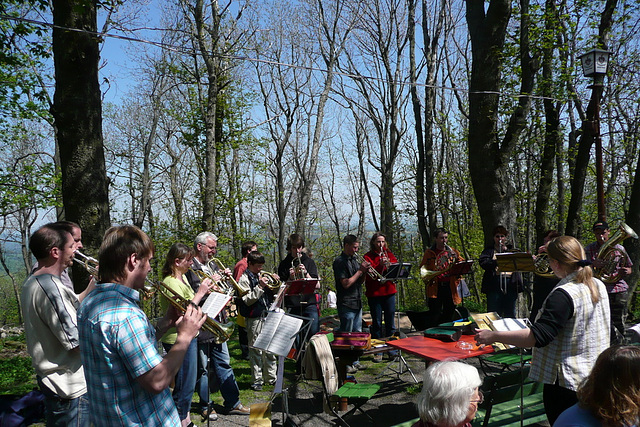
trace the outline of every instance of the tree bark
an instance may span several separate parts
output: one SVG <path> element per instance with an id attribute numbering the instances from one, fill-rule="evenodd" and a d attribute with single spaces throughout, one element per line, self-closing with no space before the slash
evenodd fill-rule
<path id="1" fill-rule="evenodd" d="M 71 0 L 53 0 L 53 45 L 56 85 L 52 110 L 57 142 L 59 146 L 62 177 L 62 192 L 65 219 L 79 223 L 82 229 L 84 246 L 90 251 L 96 251 L 100 245 L 105 231 L 110 225 L 108 185 L 103 148 L 101 94 L 98 79 L 98 64 L 99 58 L 98 37 L 91 33 L 97 30 L 96 15 L 97 1 L 78 2 Z M 74 270 L 74 274 L 86 275 L 81 270 Z M 66 28 L 82 30 L 75 31 Z"/>

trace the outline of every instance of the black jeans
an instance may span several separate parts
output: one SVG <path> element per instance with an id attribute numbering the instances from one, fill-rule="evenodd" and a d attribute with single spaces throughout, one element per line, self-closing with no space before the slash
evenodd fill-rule
<path id="1" fill-rule="evenodd" d="M 608 293 L 611 319 L 611 334 L 610 341 L 611 345 L 622 344 L 624 340 L 625 332 L 625 322 L 627 310 L 628 291 L 613 293 Z"/>
<path id="2" fill-rule="evenodd" d="M 543 399 L 544 407 L 550 424 L 552 426 L 561 413 L 578 402 L 577 395 L 575 391 L 562 387 L 557 384 L 544 384 L 543 391 Z"/>

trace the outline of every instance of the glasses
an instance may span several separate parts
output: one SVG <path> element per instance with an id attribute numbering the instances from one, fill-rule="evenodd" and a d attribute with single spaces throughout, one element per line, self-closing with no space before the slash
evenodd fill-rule
<path id="1" fill-rule="evenodd" d="M 480 404 L 484 402 L 484 396 L 482 392 L 483 391 L 478 390 L 478 399 L 470 400 L 470 403 L 476 403 Z"/>
<path id="2" fill-rule="evenodd" d="M 502 238 L 506 237 L 505 235 L 501 234 L 497 234 L 493 237 L 496 238 Z"/>
<path id="3" fill-rule="evenodd" d="M 217 246 L 213 246 L 203 243 L 200 244 L 206 246 L 209 250 L 213 251 L 217 249 Z"/>

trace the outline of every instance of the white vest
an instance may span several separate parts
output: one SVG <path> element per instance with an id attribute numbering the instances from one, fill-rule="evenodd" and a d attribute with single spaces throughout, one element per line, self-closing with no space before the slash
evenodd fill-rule
<path id="1" fill-rule="evenodd" d="M 550 294 L 561 289 L 568 293 L 573 302 L 574 310 L 573 315 L 559 332 L 555 339 L 545 347 L 533 349 L 532 363 L 529 377 L 534 380 L 546 384 L 554 384 L 557 380 L 559 386 L 576 391 L 580 383 L 590 372 L 599 354 L 610 346 L 610 314 L 607 291 L 601 280 L 595 279 L 601 299 L 596 303 L 592 302 L 589 289 L 585 284 L 572 282 L 575 272 L 565 278 L 554 288 Z"/>

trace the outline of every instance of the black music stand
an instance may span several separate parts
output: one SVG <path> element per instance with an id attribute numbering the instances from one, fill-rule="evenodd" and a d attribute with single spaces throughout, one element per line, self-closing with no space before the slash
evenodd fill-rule
<path id="1" fill-rule="evenodd" d="M 409 263 L 400 262 L 391 264 L 385 276 L 385 281 L 389 281 L 396 282 L 397 290 L 398 290 L 403 280 L 411 279 L 410 272 L 412 265 Z M 394 372 L 398 377 L 405 372 L 409 372 L 411 375 L 415 383 L 419 382 L 402 354 L 401 350 L 398 350 L 397 362 L 399 367 L 395 370 L 392 366 L 397 360 L 391 360 L 385 368 L 376 378 L 379 378 L 383 376 L 387 370 Z M 396 293 L 396 313 L 397 333 L 400 338 L 403 338 L 400 326 L 399 304 L 398 291 Z"/>
<path id="2" fill-rule="evenodd" d="M 535 271 L 535 266 L 533 257 L 530 253 L 524 252 L 516 252 L 514 253 L 496 253 L 496 260 L 499 272 L 531 272 Z"/>

